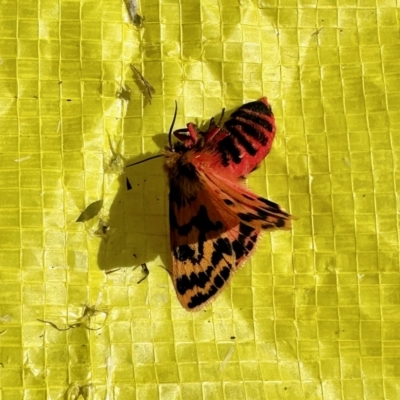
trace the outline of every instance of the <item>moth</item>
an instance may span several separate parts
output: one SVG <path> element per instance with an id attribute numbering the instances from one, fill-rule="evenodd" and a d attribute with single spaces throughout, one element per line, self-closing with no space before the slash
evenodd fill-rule
<path id="1" fill-rule="evenodd" d="M 259 100 L 245 104 L 232 113 L 222 127 L 212 119 L 208 130 L 203 132 L 193 123 L 188 123 L 186 128 L 173 131 L 177 109 L 169 132 L 169 147 L 164 151 L 165 161 L 164 168 L 168 177 L 170 190 L 169 197 L 169 211 L 170 239 L 172 262 L 172 279 L 179 300 L 183 307 L 190 311 L 200 310 L 217 297 L 227 285 L 236 271 L 241 267 L 254 251 L 262 231 L 291 228 L 292 216 L 277 204 L 253 193 L 242 185 L 241 180 L 258 166 L 270 150 L 275 134 L 275 120 L 268 100 L 264 97 Z M 172 144 L 172 133 L 179 141 Z"/>

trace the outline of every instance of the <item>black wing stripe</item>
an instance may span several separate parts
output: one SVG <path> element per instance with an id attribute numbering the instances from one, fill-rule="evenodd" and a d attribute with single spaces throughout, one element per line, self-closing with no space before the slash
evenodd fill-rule
<path id="1" fill-rule="evenodd" d="M 257 149 L 255 149 L 250 141 L 248 141 L 244 134 L 240 131 L 240 125 L 236 124 L 233 120 L 231 123 L 227 124 L 229 126 L 225 127 L 229 130 L 230 134 L 234 136 L 239 144 L 245 149 L 247 153 L 253 156 L 257 153 Z"/>
<path id="2" fill-rule="evenodd" d="M 244 132 L 259 142 L 263 145 L 267 145 L 268 141 L 268 136 L 264 133 L 265 129 L 268 132 L 272 132 L 273 129 L 271 124 L 267 121 L 261 118 L 254 115 L 248 114 L 238 115 L 234 118 L 232 120 L 228 120 L 225 125 L 229 125 L 229 123 L 236 125 L 241 125 Z"/>

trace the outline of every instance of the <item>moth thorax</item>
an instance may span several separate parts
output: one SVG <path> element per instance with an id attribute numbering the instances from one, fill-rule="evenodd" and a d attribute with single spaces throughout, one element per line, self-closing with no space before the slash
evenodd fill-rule
<path id="1" fill-rule="evenodd" d="M 166 149 L 164 153 L 165 155 L 165 159 L 164 168 L 168 174 L 169 174 L 171 170 L 175 169 L 179 161 L 182 157 L 182 155 L 181 154 L 171 150 L 167 149 Z"/>
<path id="2" fill-rule="evenodd" d="M 194 199 L 202 188 L 198 174 L 194 165 L 189 160 L 185 153 L 174 152 L 166 149 L 165 156 L 165 162 L 164 167 L 168 175 L 170 187 L 170 200 L 179 207 L 187 204 Z"/>
<path id="3" fill-rule="evenodd" d="M 165 152 L 165 161 L 164 168 L 168 174 L 170 179 L 179 176 L 181 177 L 185 176 L 191 178 L 196 178 L 197 174 L 194 166 L 191 162 L 186 152 L 176 151 L 172 151 L 168 149 Z"/>

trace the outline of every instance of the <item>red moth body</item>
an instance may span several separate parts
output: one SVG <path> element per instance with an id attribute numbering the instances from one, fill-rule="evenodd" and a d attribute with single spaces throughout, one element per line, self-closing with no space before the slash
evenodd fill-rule
<path id="1" fill-rule="evenodd" d="M 201 133 L 194 124 L 188 124 L 186 128 L 175 131 L 174 135 L 182 141 L 170 146 L 165 152 L 165 169 L 168 175 L 170 190 L 169 199 L 170 203 L 169 212 L 172 265 L 172 278 L 180 303 L 188 310 L 199 310 L 215 298 L 222 290 L 255 249 L 262 230 L 290 229 L 292 217 L 278 205 L 251 192 L 240 184 L 240 178 L 254 170 L 270 151 L 275 132 L 274 117 L 265 97 L 257 101 L 245 104 L 232 114 L 222 127 L 213 124 L 206 133 Z"/>
<path id="2" fill-rule="evenodd" d="M 201 151 L 196 156 L 192 163 L 199 168 L 202 166 L 209 168 L 218 169 L 225 175 L 229 174 L 233 177 L 241 177 L 245 176 L 256 168 L 270 151 L 275 134 L 275 120 L 270 106 L 265 96 L 259 100 L 244 104 L 234 112 L 221 128 L 215 125 L 210 126 L 209 130 L 204 133 L 200 132 L 194 124 L 189 123 L 186 129 L 175 131 L 174 133 L 179 139 L 183 139 L 186 146 L 190 148 L 197 146 L 199 142 L 198 133 L 202 134 L 203 138 L 201 146 Z M 181 132 L 188 132 L 189 136 L 182 136 Z"/>

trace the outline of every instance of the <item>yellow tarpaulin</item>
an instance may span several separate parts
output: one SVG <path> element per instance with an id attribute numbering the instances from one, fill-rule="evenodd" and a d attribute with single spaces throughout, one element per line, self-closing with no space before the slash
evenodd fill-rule
<path id="1" fill-rule="evenodd" d="M 250 0 L 141 0 L 141 28 L 132 24 L 123 0 L 84 1 L 0 1 L 0 399 L 128 399 L 325 399 L 400 399 L 400 299 L 399 230 L 400 64 L 399 3 L 394 0 L 282 1 Z M 266 232 L 256 252 L 219 298 L 202 312 L 188 313 L 178 303 L 169 275 L 168 190 L 160 158 L 122 170 L 124 165 L 159 153 L 168 142 L 167 133 L 178 101 L 177 129 L 191 121 L 204 125 L 224 107 L 228 112 L 263 96 L 267 96 L 276 117 L 277 133 L 272 151 L 260 168 L 251 174 L 247 183 L 253 191 L 278 203 L 297 217 L 292 231 Z M 76 222 L 86 208 L 100 199 L 82 217 Z M 144 76 L 144 82 L 131 64 Z"/>

